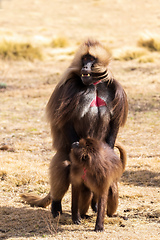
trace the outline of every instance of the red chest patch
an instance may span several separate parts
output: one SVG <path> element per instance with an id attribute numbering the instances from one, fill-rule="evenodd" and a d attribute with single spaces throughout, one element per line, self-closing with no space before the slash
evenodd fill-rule
<path id="1" fill-rule="evenodd" d="M 84 180 L 82 181 L 86 181 L 86 179 L 87 169 L 85 168 L 83 168 L 83 174 L 81 178 Z"/>
<path id="2" fill-rule="evenodd" d="M 94 107 L 94 106 L 98 107 L 105 106 L 107 105 L 105 101 L 104 100 L 97 96 L 96 97 L 92 102 L 91 101 L 90 107 Z"/>

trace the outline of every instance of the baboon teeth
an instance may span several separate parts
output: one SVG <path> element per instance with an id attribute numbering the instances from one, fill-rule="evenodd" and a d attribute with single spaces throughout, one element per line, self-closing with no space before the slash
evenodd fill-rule
<path id="1" fill-rule="evenodd" d="M 90 74 L 82 74 L 82 77 L 90 77 Z"/>

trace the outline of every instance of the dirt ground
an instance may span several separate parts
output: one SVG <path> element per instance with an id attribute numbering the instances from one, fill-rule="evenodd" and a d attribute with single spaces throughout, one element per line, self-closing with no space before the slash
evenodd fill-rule
<path id="1" fill-rule="evenodd" d="M 45 57 L 44 61 L 8 61 L 0 60 L 0 81 L 6 84 L 7 88 L 0 89 L 0 147 L 6 144 L 10 147 L 5 151 L 0 151 L 0 239 L 91 239 L 156 239 L 160 239 L 160 151 L 159 147 L 160 139 L 160 128 L 159 124 L 160 114 L 160 53 L 153 54 L 154 62 L 139 63 L 137 59 L 128 61 L 112 61 L 112 71 L 114 75 L 122 84 L 128 96 L 129 106 L 129 113 L 127 122 L 124 128 L 120 130 L 118 138 L 125 145 L 128 155 L 127 167 L 119 183 L 119 204 L 116 217 L 111 218 L 105 217 L 105 232 L 95 234 L 94 229 L 96 215 L 89 209 L 90 218 L 83 220 L 81 226 L 73 225 L 71 219 L 71 194 L 69 189 L 63 200 L 63 215 L 57 219 L 52 219 L 50 209 L 32 208 L 21 201 L 19 195 L 24 192 L 33 192 L 42 196 L 46 195 L 49 190 L 48 167 L 53 154 L 50 130 L 45 118 L 45 106 L 60 76 L 69 64 L 73 56 L 66 54 L 67 49 L 54 49 L 49 47 L 43 48 Z M 0 0 L 0 39 L 24 41 L 29 41 L 38 46 L 43 46 L 55 37 L 62 36 L 68 39 L 70 44 L 69 49 L 75 49 L 82 40 L 89 36 L 97 38 L 114 50 L 130 46 L 136 46 L 139 36 L 146 31 L 153 33 L 160 34 L 160 2 L 156 0 L 112 0 L 83 0 L 79 1 L 45 0 Z"/>

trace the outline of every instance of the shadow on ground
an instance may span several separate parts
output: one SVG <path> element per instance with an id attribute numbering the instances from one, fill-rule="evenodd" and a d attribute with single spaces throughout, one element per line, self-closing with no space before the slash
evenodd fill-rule
<path id="1" fill-rule="evenodd" d="M 126 171 L 124 172 L 122 177 L 121 180 L 123 182 L 126 184 L 130 185 L 132 184 L 136 186 L 144 186 L 144 187 L 148 186 L 159 187 L 160 185 L 160 173 L 147 170 L 136 170 L 134 171 Z"/>
<path id="2" fill-rule="evenodd" d="M 24 207 L 20 208 L 12 207 L 7 207 L 5 206 L 0 208 L 0 239 L 7 239 L 10 237 L 31 237 L 36 236 L 43 237 L 47 235 L 53 235 L 53 236 L 58 232 L 62 231 L 60 228 L 60 226 L 65 224 L 68 225 L 72 224 L 71 217 L 72 216 L 67 213 L 63 213 L 63 214 L 59 220 L 57 216 L 54 220 L 51 214 L 50 209 L 32 208 L 28 208 Z"/>

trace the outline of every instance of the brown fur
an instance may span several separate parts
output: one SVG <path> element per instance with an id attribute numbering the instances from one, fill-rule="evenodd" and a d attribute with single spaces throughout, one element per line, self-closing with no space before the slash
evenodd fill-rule
<path id="1" fill-rule="evenodd" d="M 119 127 L 124 125 L 126 121 L 128 109 L 127 98 L 125 92 L 119 82 L 114 79 L 109 69 L 110 61 L 110 55 L 102 45 L 102 44 L 97 41 L 89 39 L 82 44 L 78 50 L 72 62 L 63 75 L 61 80 L 57 85 L 52 94 L 47 105 L 46 111 L 48 120 L 50 124 L 53 141 L 53 148 L 57 151 L 50 164 L 50 183 L 51 187 L 49 196 L 47 197 L 52 199 L 53 210 L 52 212 L 54 217 L 58 215 L 58 212 L 62 212 L 60 208 L 54 207 L 54 201 L 61 201 L 68 188 L 70 183 L 69 174 L 69 168 L 68 161 L 70 161 L 69 155 L 72 143 L 79 140 L 80 138 L 93 137 L 97 139 L 108 143 L 113 148 L 119 129 Z M 95 74 L 102 74 L 105 70 L 106 74 L 102 80 L 100 84 L 85 86 L 81 80 L 82 58 L 85 54 L 90 54 L 96 58 L 96 62 L 92 69 L 93 76 L 98 76 Z M 93 108 L 86 110 L 95 94 L 99 94 L 102 99 L 104 98 L 106 102 L 105 113 L 100 108 L 95 110 L 94 114 L 92 114 Z M 34 196 L 33 202 L 31 196 L 29 197 L 25 196 L 25 201 L 33 205 L 39 206 L 39 197 L 36 201 Z M 116 186 L 111 185 L 109 198 L 113 201 L 117 193 L 115 192 Z M 49 203 L 48 198 L 42 199 L 43 207 Z"/>
<path id="2" fill-rule="evenodd" d="M 85 90 L 81 92 L 80 91 L 76 92 L 76 85 L 79 80 L 80 73 L 82 66 L 81 60 L 83 55 L 89 53 L 94 56 L 98 59 L 96 66 L 94 66 L 95 72 L 98 72 L 106 70 L 109 72 L 109 79 L 105 79 L 110 83 L 111 87 L 113 86 L 115 92 L 115 96 L 112 103 L 112 108 L 111 110 L 113 117 L 117 124 L 117 127 L 122 126 L 125 124 L 127 118 L 128 108 L 127 98 L 125 93 L 121 85 L 114 79 L 109 71 L 110 58 L 109 54 L 103 46 L 97 41 L 88 40 L 81 45 L 76 54 L 71 64 L 65 72 L 62 77 L 61 81 L 57 85 L 50 98 L 46 110 L 48 119 L 51 127 L 51 131 L 53 138 L 53 147 L 57 150 L 66 148 L 70 151 L 71 147 L 66 138 L 64 131 L 65 124 L 69 121 L 73 121 L 74 113 L 76 112 L 77 106 L 81 105 L 80 101 L 80 97 L 85 94 Z"/>
<path id="3" fill-rule="evenodd" d="M 51 202 L 51 199 L 50 192 L 46 197 L 42 198 L 36 195 L 32 194 L 22 194 L 20 195 L 22 199 L 33 207 L 34 206 L 42 207 L 44 208 L 48 206 Z"/>
<path id="4" fill-rule="evenodd" d="M 98 208 L 97 219 L 95 229 L 97 231 L 102 231 L 105 213 L 106 205 L 107 205 L 107 213 L 111 216 L 117 208 L 118 202 L 118 198 L 116 197 L 115 205 L 114 206 L 110 198 L 108 204 L 107 202 L 109 194 L 110 194 L 109 189 L 110 186 L 113 185 L 112 191 L 116 187 L 115 191 L 117 194 L 118 190 L 117 182 L 121 176 L 125 168 L 126 162 L 126 154 L 124 149 L 122 145 L 118 144 L 116 145 L 120 152 L 120 158 L 115 154 L 113 149 L 111 149 L 108 145 L 96 140 L 92 138 L 85 139 L 81 139 L 78 145 L 74 146 L 70 154 L 71 162 L 70 177 L 72 185 L 72 192 L 73 190 L 72 199 L 72 218 L 74 223 L 80 223 L 80 214 L 81 216 L 85 215 L 89 207 L 90 202 L 91 198 L 91 191 L 97 196 L 98 202 Z M 80 207 L 83 206 L 83 208 Z"/>

